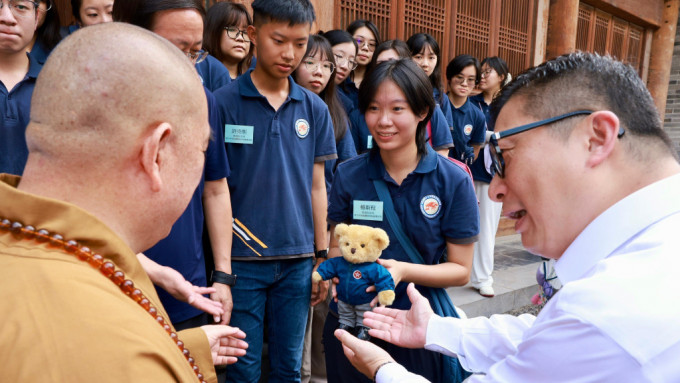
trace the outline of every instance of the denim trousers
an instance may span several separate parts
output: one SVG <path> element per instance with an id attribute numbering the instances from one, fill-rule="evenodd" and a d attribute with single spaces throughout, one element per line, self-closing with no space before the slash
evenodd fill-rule
<path id="1" fill-rule="evenodd" d="M 233 307 L 230 325 L 242 329 L 246 334 L 246 341 L 249 345 L 246 355 L 239 358 L 238 362 L 227 367 L 227 381 L 237 383 L 257 383 L 260 377 L 262 348 L 263 344 L 265 319 L 268 329 L 268 346 L 270 369 L 269 383 L 288 382 L 300 382 L 300 373 L 304 335 L 309 309 L 311 290 L 311 275 L 313 264 L 313 257 L 284 260 L 260 261 L 232 261 L 232 273 L 238 276 L 237 283 L 232 288 Z"/>

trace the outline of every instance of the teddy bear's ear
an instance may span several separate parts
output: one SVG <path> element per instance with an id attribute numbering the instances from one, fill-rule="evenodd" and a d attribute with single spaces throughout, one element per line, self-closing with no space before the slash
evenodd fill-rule
<path id="1" fill-rule="evenodd" d="M 336 225 L 334 229 L 334 235 L 335 239 L 338 239 L 346 233 L 349 227 L 347 224 L 341 223 L 337 225 Z"/>
<path id="2" fill-rule="evenodd" d="M 373 238 L 376 242 L 377 245 L 381 251 L 387 248 L 389 244 L 389 237 L 385 231 L 383 229 L 375 228 L 374 230 L 374 234 Z"/>

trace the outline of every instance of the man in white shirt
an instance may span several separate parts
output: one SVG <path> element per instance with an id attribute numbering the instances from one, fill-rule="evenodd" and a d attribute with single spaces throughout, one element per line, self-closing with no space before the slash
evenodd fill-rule
<path id="1" fill-rule="evenodd" d="M 421 347 L 458 357 L 463 367 L 474 373 L 469 382 L 680 382 L 680 295 L 675 274 L 680 267 L 680 168 L 674 148 L 663 130 L 652 99 L 635 70 L 609 58 L 586 53 L 573 53 L 553 60 L 526 72 L 505 88 L 492 107 L 496 130 L 490 142 L 496 172 L 489 189 L 490 198 L 503 203 L 503 215 L 516 221 L 515 230 L 521 234 L 523 245 L 531 252 L 555 259 L 557 273 L 564 285 L 536 318 L 527 314 L 517 317 L 505 315 L 467 319 L 441 318 L 433 314 L 425 298 L 409 286 L 412 307 L 408 312 L 382 308 L 366 314 L 364 323 L 371 328 L 370 335 L 404 347 Z M 380 382 L 425 382 L 422 378 L 407 372 L 378 347 L 339 330 L 335 333 L 343 342 L 347 356 L 360 371 Z"/>

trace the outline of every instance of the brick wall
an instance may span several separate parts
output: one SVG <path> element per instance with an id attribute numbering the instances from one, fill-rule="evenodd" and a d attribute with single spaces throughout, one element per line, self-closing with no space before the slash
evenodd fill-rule
<path id="1" fill-rule="evenodd" d="M 671 70 L 664 123 L 664 127 L 674 144 L 680 154 L 680 19 L 679 19 L 674 46 L 673 58 Z"/>

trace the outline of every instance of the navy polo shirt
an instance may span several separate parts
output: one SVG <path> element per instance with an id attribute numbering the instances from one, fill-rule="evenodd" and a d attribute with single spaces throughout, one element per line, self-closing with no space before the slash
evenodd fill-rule
<path id="1" fill-rule="evenodd" d="M 18 175 L 22 175 L 28 156 L 28 150 L 25 137 L 25 131 L 30 119 L 30 111 L 31 99 L 37 76 L 43 66 L 29 55 L 29 67 L 26 76 L 9 91 L 0 81 L 0 91 L 2 99 L 0 103 L 0 112 L 2 119 L 0 126 L 0 173 L 6 173 Z"/>
<path id="2" fill-rule="evenodd" d="M 354 109 L 358 109 L 358 103 L 359 105 L 358 96 L 358 89 L 353 81 L 352 81 L 349 76 L 341 84 L 337 86 L 341 93 L 352 101 L 352 106 L 353 104 Z"/>
<path id="3" fill-rule="evenodd" d="M 311 195 L 314 163 L 337 158 L 335 142 L 331 119 L 327 106 L 317 95 L 299 86 L 289 77 L 289 95 L 277 111 L 252 83 L 251 70 L 228 85 L 218 90 L 215 95 L 222 120 L 227 131 L 231 132 L 235 130 L 252 132 L 252 144 L 226 142 L 226 149 L 232 172 L 228 180 L 231 193 L 234 222 L 234 238 L 232 248 L 232 260 L 251 260 L 308 256 L 314 253 L 314 237 Z"/>
<path id="4" fill-rule="evenodd" d="M 429 146 L 427 154 L 421 158 L 415 170 L 404 179 L 401 185 L 397 184 L 386 171 L 378 151 L 373 151 L 349 160 L 339 165 L 336 173 L 329 203 L 328 220 L 330 224 L 345 223 L 360 224 L 380 228 L 386 231 L 390 238 L 390 245 L 382 253 L 381 258 L 410 262 L 410 259 L 394 235 L 392 230 L 383 213 L 382 220 L 354 219 L 355 204 L 367 201 L 380 201 L 373 183 L 374 178 L 384 180 L 392 198 L 395 211 L 407 235 L 424 259 L 426 264 L 438 264 L 446 251 L 446 243 L 467 244 L 477 241 L 479 230 L 479 216 L 477 200 L 470 177 L 465 171 L 448 159 L 439 155 Z M 410 306 L 405 290 L 407 283 L 400 283 L 396 288 L 397 297 L 392 307 L 403 308 Z"/>
<path id="5" fill-rule="evenodd" d="M 229 167 L 223 143 L 223 134 L 214 96 L 205 88 L 208 105 L 210 124 L 213 137 L 210 141 L 207 149 L 204 170 L 204 174 L 186 209 L 173 226 L 169 235 L 151 248 L 144 252 L 149 258 L 164 266 L 168 266 L 180 272 L 185 279 L 198 286 L 206 286 L 207 282 L 204 253 L 202 241 L 204 217 L 202 200 L 204 187 L 204 181 L 215 181 L 229 176 Z M 172 322 L 177 323 L 200 315 L 202 312 L 186 303 L 177 300 L 161 288 L 157 288 L 158 294 Z"/>
<path id="6" fill-rule="evenodd" d="M 435 150 L 450 148 L 454 146 L 450 130 L 443 113 L 439 107 L 436 105 L 431 118 L 431 143 Z M 365 153 L 374 146 L 373 140 L 365 120 L 364 116 L 357 107 L 350 116 L 351 131 L 354 139 L 355 147 L 358 153 Z"/>
<path id="7" fill-rule="evenodd" d="M 454 134 L 461 138 L 464 144 L 460 146 L 456 143 L 456 150 L 462 158 L 455 158 L 463 161 L 474 156 L 473 144 L 483 144 L 485 140 L 486 122 L 483 114 L 476 106 L 472 104 L 469 98 L 460 108 L 456 108 L 452 103 L 451 105 L 453 118 Z M 465 147 L 464 156 L 462 153 L 461 147 Z"/>
<path id="8" fill-rule="evenodd" d="M 336 142 L 336 149 L 338 158 L 325 161 L 325 168 L 326 190 L 328 195 L 330 195 L 330 191 L 335 171 L 338 164 L 356 156 L 357 154 L 349 127 L 348 128 L 340 141 Z"/>
<path id="9" fill-rule="evenodd" d="M 353 101 L 346 95 L 345 95 L 339 87 L 336 87 L 336 92 L 338 96 L 339 100 L 340 100 L 347 115 L 348 116 L 350 115 L 355 108 Z"/>
<path id="10" fill-rule="evenodd" d="M 490 183 L 493 176 L 488 172 L 484 163 L 484 156 L 482 151 L 480 154 L 470 167 L 471 172 L 475 181 Z M 479 94 L 471 97 L 468 100 L 471 104 L 482 112 L 485 118 L 486 124 L 486 129 L 493 132 L 493 125 L 491 121 L 489 106 L 484 100 L 483 94 Z"/>
<path id="11" fill-rule="evenodd" d="M 434 88 L 433 95 L 435 102 L 441 109 L 444 115 L 449 128 L 451 130 L 453 126 L 453 119 L 452 115 L 451 104 L 446 94 L 441 94 L 437 88 Z"/>
<path id="12" fill-rule="evenodd" d="M 51 52 L 51 49 L 48 50 L 42 43 L 40 40 L 36 40 L 32 49 L 31 48 L 30 54 L 36 61 L 42 65 L 44 65 L 48 57 Z"/>
<path id="13" fill-rule="evenodd" d="M 205 87 L 212 92 L 214 92 L 221 87 L 231 83 L 231 78 L 227 68 L 221 62 L 209 54 L 206 59 L 195 65 L 195 67 L 201 78 Z"/>

